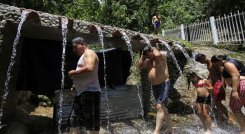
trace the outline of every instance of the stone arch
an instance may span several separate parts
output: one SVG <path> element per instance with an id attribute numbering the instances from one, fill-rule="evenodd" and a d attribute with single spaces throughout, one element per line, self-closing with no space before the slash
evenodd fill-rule
<path id="1" fill-rule="evenodd" d="M 112 37 L 122 37 L 122 33 L 118 30 L 112 32 Z"/>
<path id="2" fill-rule="evenodd" d="M 29 11 L 29 13 L 26 19 L 26 21 L 34 24 L 41 24 L 41 22 L 39 14 L 35 11 L 34 10 L 26 9 L 27 10 L 22 10 L 21 12 L 25 11 Z"/>

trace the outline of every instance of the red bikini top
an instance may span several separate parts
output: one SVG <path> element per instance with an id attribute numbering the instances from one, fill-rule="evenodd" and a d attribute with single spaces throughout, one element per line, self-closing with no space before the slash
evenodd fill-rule
<path id="1" fill-rule="evenodd" d="M 205 83 L 201 83 L 203 84 L 196 84 L 195 86 L 196 88 L 201 87 L 206 87 L 208 85 Z"/>

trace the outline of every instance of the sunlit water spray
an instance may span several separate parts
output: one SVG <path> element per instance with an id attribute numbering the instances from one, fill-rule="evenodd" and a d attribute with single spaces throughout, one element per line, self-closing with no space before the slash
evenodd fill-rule
<path id="1" fill-rule="evenodd" d="M 164 45 L 165 45 L 168 50 L 170 54 L 170 55 L 174 61 L 175 64 L 180 74 L 182 74 L 182 70 L 181 70 L 177 60 L 174 54 L 169 45 L 169 44 L 164 41 L 160 40 L 160 42 Z"/>
<path id="2" fill-rule="evenodd" d="M 147 45 L 147 46 L 152 47 L 152 46 L 148 38 L 146 38 L 146 35 L 145 37 L 142 33 L 141 36 L 144 40 Z"/>
<path id="3" fill-rule="evenodd" d="M 67 34 L 68 28 L 67 30 L 68 19 L 64 17 L 62 17 L 61 20 L 62 35 L 63 39 L 62 48 L 63 46 L 62 50 L 62 54 L 61 67 L 61 72 L 62 76 L 61 81 L 61 88 L 59 96 L 59 105 L 58 118 L 59 116 L 58 125 L 58 132 L 61 133 L 62 133 L 61 130 L 62 115 L 63 109 L 62 105 L 63 103 L 63 98 L 64 82 L 65 77 L 64 73 L 65 69 L 64 70 L 65 62 L 66 47 L 67 43 Z"/>
<path id="4" fill-rule="evenodd" d="M 17 44 L 19 43 L 19 39 L 21 35 L 21 30 L 22 26 L 25 21 L 27 17 L 30 12 L 28 10 L 24 10 L 21 15 L 20 19 L 21 19 L 17 29 L 17 33 L 15 38 L 14 40 L 12 52 L 11 56 L 10 63 L 7 70 L 6 79 L 4 85 L 3 95 L 1 96 L 2 98 L 0 109 L 0 129 L 5 126 L 7 125 L 2 125 L 2 121 L 3 113 L 4 104 L 6 103 L 6 99 L 8 95 L 9 91 L 9 83 L 11 79 L 11 74 L 13 67 L 15 63 L 16 52 Z"/>
<path id="5" fill-rule="evenodd" d="M 133 64 L 134 54 L 132 48 L 132 46 L 130 42 L 130 40 L 126 33 L 125 32 L 121 32 L 123 36 L 122 36 L 126 43 L 128 48 L 128 52 L 129 51 L 131 56 L 132 62 Z M 136 84 L 137 88 L 138 96 L 140 103 L 141 109 L 141 113 L 142 119 L 144 117 L 144 113 L 143 108 L 142 100 L 140 96 L 139 86 L 137 85 Z M 131 65 L 134 66 L 134 71 L 138 70 L 137 69 L 135 65 Z"/>
<path id="6" fill-rule="evenodd" d="M 178 43 L 174 43 L 174 46 L 178 47 L 182 52 L 187 60 L 190 60 L 191 59 L 188 53 L 184 47 Z"/>
<path id="7" fill-rule="evenodd" d="M 102 48 L 103 52 L 102 50 L 104 62 L 104 85 L 106 101 L 107 112 L 106 116 L 107 122 L 107 130 L 109 130 L 110 121 L 109 118 L 109 105 L 108 100 L 109 102 L 108 97 L 107 88 L 106 73 L 106 64 L 105 51 L 104 44 L 103 35 L 102 31 L 100 27 L 96 26 L 96 28 L 98 32 L 100 41 Z"/>

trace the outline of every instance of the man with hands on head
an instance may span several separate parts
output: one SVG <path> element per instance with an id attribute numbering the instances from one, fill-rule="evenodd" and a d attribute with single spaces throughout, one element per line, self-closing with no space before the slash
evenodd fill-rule
<path id="1" fill-rule="evenodd" d="M 140 59 L 138 63 L 138 68 L 141 69 L 146 68 L 148 72 L 148 78 L 152 85 L 153 94 L 156 102 L 157 115 L 156 116 L 156 128 L 155 126 L 154 134 L 158 134 L 162 133 L 160 131 L 163 125 L 164 117 L 167 125 L 168 133 L 172 133 L 172 128 L 169 115 L 168 110 L 166 106 L 168 98 L 170 87 L 170 83 L 168 70 L 166 53 L 161 53 L 157 48 L 153 47 L 146 46 L 142 52 Z"/>

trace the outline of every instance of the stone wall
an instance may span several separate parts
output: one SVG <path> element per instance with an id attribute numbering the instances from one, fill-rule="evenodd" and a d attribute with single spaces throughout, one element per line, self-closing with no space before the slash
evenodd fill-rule
<path id="1" fill-rule="evenodd" d="M 85 38 L 85 41 L 88 41 L 88 43 L 99 43 L 98 35 L 97 33 L 96 26 L 101 27 L 104 37 L 104 44 L 110 47 L 114 47 L 127 50 L 127 46 L 125 41 L 121 38 L 123 34 L 120 32 L 125 32 L 129 38 L 132 45 L 133 51 L 139 51 L 143 49 L 143 47 L 147 45 L 142 36 L 145 36 L 150 42 L 152 46 L 156 46 L 156 44 L 161 42 L 158 40 L 163 40 L 167 42 L 166 39 L 159 36 L 149 35 L 143 34 L 138 32 L 111 26 L 99 24 L 100 23 L 93 23 L 85 21 L 69 18 L 67 40 L 69 44 L 73 38 L 77 36 L 81 36 Z M 60 21 L 62 16 L 54 15 L 38 11 L 30 10 L 27 19 L 23 25 L 21 32 L 21 36 L 20 41 L 17 47 L 17 52 L 16 61 L 15 65 L 11 74 L 12 78 L 9 84 L 10 86 L 9 88 L 10 92 L 7 99 L 8 103 L 5 103 L 14 107 L 5 107 L 7 108 L 4 116 L 9 117 L 15 112 L 15 107 L 16 103 L 15 96 L 14 92 L 16 88 L 16 81 L 18 74 L 18 67 L 20 60 L 19 54 L 21 50 L 22 42 L 24 37 L 28 37 L 34 39 L 46 39 L 58 41 L 62 41 L 61 27 L 61 23 Z M 13 42 L 15 38 L 17 30 L 16 30 L 18 25 L 20 21 L 20 17 L 23 10 L 27 10 L 28 9 L 19 8 L 2 4 L 0 2 L 0 66 L 0 94 L 3 94 L 4 82 L 6 79 L 6 72 L 9 64 L 9 60 L 12 52 L 12 48 Z M 149 107 L 149 103 L 144 107 L 146 112 Z M 147 95 L 150 93 L 148 92 L 142 94 Z M 142 100 L 145 102 L 146 100 Z"/>
<path id="2" fill-rule="evenodd" d="M 70 34 L 76 34 L 72 36 L 78 35 L 78 31 L 80 33 L 91 33 L 89 34 L 96 33 L 97 36 L 97 32 L 95 29 L 95 25 L 101 27 L 103 33 L 105 38 L 110 38 L 104 40 L 113 44 L 114 43 L 116 42 L 112 41 L 111 42 L 111 38 L 114 38 L 114 41 L 118 36 L 117 45 L 119 41 L 121 45 L 123 43 L 125 47 L 126 46 L 125 42 L 121 40 L 122 33 L 121 35 L 120 31 L 121 31 L 125 32 L 129 37 L 131 41 L 132 45 L 138 49 L 139 45 L 141 50 L 143 48 L 142 47 L 146 45 L 142 38 L 140 37 L 141 35 L 145 36 L 151 41 L 152 45 L 155 45 L 157 39 L 161 38 L 153 35 L 149 35 L 143 34 L 138 32 L 120 28 L 118 27 L 113 27 L 108 25 L 104 25 L 97 23 L 93 23 L 81 20 L 71 19 L 73 18 L 69 18 L 68 17 L 69 21 Z M 28 10 L 29 9 L 19 8 L 15 7 L 6 5 L 0 3 L 0 32 L 6 23 L 6 21 L 18 24 L 20 21 L 21 12 L 24 10 Z M 39 11 L 29 10 L 31 12 L 36 14 L 36 16 L 31 14 L 27 20 L 27 21 L 31 22 L 34 18 L 34 21 L 40 21 L 40 25 L 44 27 L 55 28 L 61 29 L 60 28 L 60 18 L 64 16 L 61 16 L 55 15 Z M 0 35 L 0 40 L 2 39 L 2 35 Z M 36 31 L 31 31 L 34 32 Z M 1 46 L 1 41 L 0 44 Z"/>

